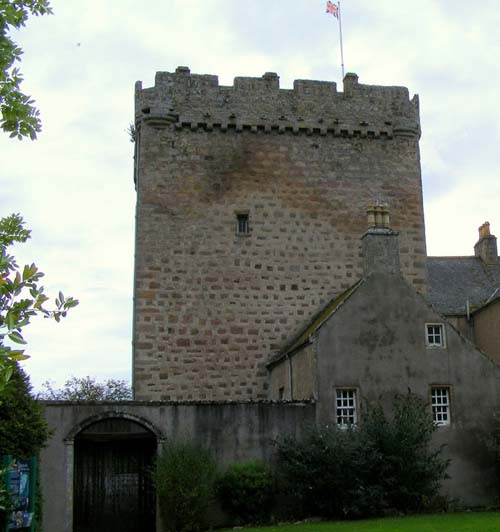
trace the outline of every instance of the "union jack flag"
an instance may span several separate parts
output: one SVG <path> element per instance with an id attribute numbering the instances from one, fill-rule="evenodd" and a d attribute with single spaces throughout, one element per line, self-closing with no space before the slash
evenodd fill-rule
<path id="1" fill-rule="evenodd" d="M 327 1 L 326 6 L 326 13 L 331 14 L 335 17 L 338 18 L 339 18 L 339 9 L 337 5 L 330 1 Z"/>

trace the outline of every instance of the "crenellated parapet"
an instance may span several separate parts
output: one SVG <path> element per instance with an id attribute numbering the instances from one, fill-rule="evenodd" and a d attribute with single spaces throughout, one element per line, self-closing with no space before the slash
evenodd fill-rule
<path id="1" fill-rule="evenodd" d="M 142 82 L 136 82 L 135 107 L 136 124 L 139 128 L 143 122 L 157 128 L 169 127 L 229 131 L 276 132 L 280 133 L 329 135 L 367 138 L 420 137 L 419 101 L 417 95 L 410 99 L 408 89 L 404 87 L 389 87 L 359 84 L 357 74 L 347 74 L 344 79 L 344 92 L 338 92 L 336 83 L 310 80 L 295 80 L 293 89 L 279 89 L 279 75 L 269 72 L 259 78 L 247 77 L 236 77 L 233 86 L 220 86 L 217 76 L 192 74 L 188 67 L 178 67 L 174 73 L 157 72 L 154 87 L 143 89 Z"/>

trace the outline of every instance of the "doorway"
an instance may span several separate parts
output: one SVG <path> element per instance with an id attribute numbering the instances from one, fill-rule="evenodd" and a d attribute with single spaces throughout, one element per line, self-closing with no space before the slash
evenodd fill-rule
<path id="1" fill-rule="evenodd" d="M 147 428 L 135 421 L 123 418 L 108 418 L 96 422 L 85 428 L 75 437 L 74 502 L 74 532 L 129 532 L 156 531 L 156 499 L 152 476 L 157 447 L 157 437 Z"/>

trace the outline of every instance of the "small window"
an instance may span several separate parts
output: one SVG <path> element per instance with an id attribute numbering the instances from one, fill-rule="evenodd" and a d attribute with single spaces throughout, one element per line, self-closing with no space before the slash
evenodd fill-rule
<path id="1" fill-rule="evenodd" d="M 236 234 L 240 236 L 243 235 L 250 235 L 249 214 L 247 213 L 237 213 L 236 218 L 237 216 L 236 225 Z"/>
<path id="2" fill-rule="evenodd" d="M 284 387 L 280 387 L 279 390 L 279 400 L 284 400 Z"/>
<path id="3" fill-rule="evenodd" d="M 445 337 L 444 328 L 443 324 L 439 323 L 430 323 L 426 325 L 426 345 L 429 347 L 445 347 Z"/>
<path id="4" fill-rule="evenodd" d="M 450 425 L 450 398 L 449 387 L 433 387 L 431 390 L 431 400 L 433 421 L 437 425 Z"/>
<path id="5" fill-rule="evenodd" d="M 352 389 L 336 389 L 336 420 L 338 428 L 347 428 L 356 425 L 357 421 L 357 411 L 356 390 L 351 388 Z"/>

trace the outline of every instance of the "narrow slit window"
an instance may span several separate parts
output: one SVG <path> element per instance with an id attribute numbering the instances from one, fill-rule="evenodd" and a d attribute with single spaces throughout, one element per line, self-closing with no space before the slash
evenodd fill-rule
<path id="1" fill-rule="evenodd" d="M 248 213 L 238 213 L 237 215 L 236 226 L 236 234 L 239 235 L 249 235 L 250 233 L 249 217 Z"/>

